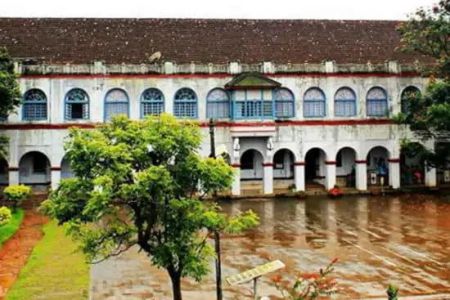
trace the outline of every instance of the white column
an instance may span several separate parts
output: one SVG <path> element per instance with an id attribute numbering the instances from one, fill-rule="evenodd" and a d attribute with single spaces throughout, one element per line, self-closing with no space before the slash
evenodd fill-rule
<path id="1" fill-rule="evenodd" d="M 9 185 L 18 185 L 19 183 L 19 168 L 15 167 L 16 168 L 10 167 L 9 170 Z"/>
<path id="2" fill-rule="evenodd" d="M 59 186 L 61 178 L 61 168 L 57 167 L 51 169 L 51 177 L 50 175 L 51 182 L 51 186 L 52 190 L 54 190 Z"/>
<path id="3" fill-rule="evenodd" d="M 331 189 L 335 186 L 336 182 L 336 162 L 332 161 L 327 161 L 326 163 L 325 161 L 326 173 L 325 186 L 327 190 Z"/>
<path id="4" fill-rule="evenodd" d="M 273 192 L 273 164 L 271 163 L 264 163 L 263 166 L 264 171 L 263 180 L 263 186 L 264 194 L 272 194 Z"/>
<path id="5" fill-rule="evenodd" d="M 355 179 L 356 189 L 362 191 L 368 190 L 367 189 L 367 162 L 364 160 L 358 160 L 360 161 L 355 161 L 355 174 L 356 178 Z"/>
<path id="6" fill-rule="evenodd" d="M 393 189 L 397 189 L 400 188 L 400 159 L 389 159 L 389 184 Z"/>
<path id="7" fill-rule="evenodd" d="M 241 178 L 240 173 L 240 166 L 239 164 L 235 164 L 233 165 L 234 173 L 234 177 L 232 185 L 232 195 L 237 196 L 239 196 L 241 193 L 241 187 L 240 182 Z"/>
<path id="8" fill-rule="evenodd" d="M 295 163 L 294 164 L 294 176 L 296 191 L 305 191 L 305 171 L 304 162 L 297 162 Z"/>
<path id="9" fill-rule="evenodd" d="M 436 187 L 437 185 L 437 172 L 436 168 L 430 168 L 428 169 L 425 165 L 425 176 L 424 181 L 425 179 L 425 185 L 428 187 Z"/>

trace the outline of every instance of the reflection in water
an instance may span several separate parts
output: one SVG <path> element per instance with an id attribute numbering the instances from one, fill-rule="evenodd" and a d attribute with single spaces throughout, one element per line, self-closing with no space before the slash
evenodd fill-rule
<path id="1" fill-rule="evenodd" d="M 246 200 L 222 203 L 223 211 L 233 214 L 250 208 L 260 216 L 261 224 L 258 228 L 239 236 L 223 236 L 222 244 L 223 272 L 225 276 L 237 273 L 265 262 L 269 259 L 281 259 L 286 265 L 284 272 L 293 276 L 300 271 L 317 271 L 335 257 L 340 258 L 334 274 L 341 289 L 337 299 L 351 299 L 375 296 L 384 298 L 384 290 L 389 283 L 400 285 L 403 295 L 431 293 L 450 293 L 450 201 L 430 195 L 412 195 L 398 197 L 357 197 L 335 200 L 316 198 L 304 200 L 281 199 L 271 200 Z M 151 266 L 144 255 L 130 253 L 93 267 L 93 299 L 106 299 L 108 295 L 122 295 L 122 290 L 145 290 L 159 299 L 170 299 L 170 287 L 167 275 Z M 214 299 L 214 272 L 200 284 L 186 279 L 183 283 L 184 299 Z M 235 287 L 224 284 L 226 299 L 251 299 L 251 284 Z M 269 281 L 269 275 L 260 278 L 259 289 L 261 295 L 277 295 L 277 291 Z M 146 270 L 144 283 L 142 270 Z"/>

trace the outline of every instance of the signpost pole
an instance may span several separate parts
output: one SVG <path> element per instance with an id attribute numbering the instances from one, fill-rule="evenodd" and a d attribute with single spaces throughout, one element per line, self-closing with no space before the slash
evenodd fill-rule
<path id="1" fill-rule="evenodd" d="M 257 281 L 259 278 L 260 277 L 255 277 L 253 280 L 253 286 L 254 300 L 257 300 L 258 299 L 257 292 Z"/>
<path id="2" fill-rule="evenodd" d="M 216 254 L 215 264 L 216 270 L 216 290 L 217 300 L 221 300 L 223 299 L 222 290 L 221 267 L 221 262 L 220 239 L 220 234 L 218 231 L 214 231 L 215 250 Z M 215 147 L 215 136 L 214 127 L 215 125 L 213 120 L 211 117 L 209 124 L 209 129 L 211 149 L 210 157 L 215 158 L 216 158 Z"/>

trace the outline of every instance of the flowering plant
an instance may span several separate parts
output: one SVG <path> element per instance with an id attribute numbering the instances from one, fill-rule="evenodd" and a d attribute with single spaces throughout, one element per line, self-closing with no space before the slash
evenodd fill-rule
<path id="1" fill-rule="evenodd" d="M 281 292 L 283 299 L 288 300 L 309 300 L 316 299 L 320 296 L 328 296 L 337 292 L 336 289 L 336 282 L 328 276 L 334 269 L 337 260 L 336 258 L 328 264 L 324 269 L 320 269 L 319 273 L 300 273 L 297 275 L 293 284 L 288 280 L 283 279 L 282 275 L 276 275 L 272 277 L 272 282 L 274 282 L 278 290 Z"/>

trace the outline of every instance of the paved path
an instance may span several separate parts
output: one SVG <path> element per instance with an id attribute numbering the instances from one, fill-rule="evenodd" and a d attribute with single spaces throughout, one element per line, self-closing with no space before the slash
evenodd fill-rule
<path id="1" fill-rule="evenodd" d="M 43 236 L 42 227 L 47 221 L 48 219 L 40 214 L 32 210 L 26 210 L 24 219 L 19 229 L 12 238 L 7 241 L 0 250 L 0 299 L 4 298 L 8 289 L 13 285 L 17 278 L 21 269 L 26 263 L 34 247 Z"/>

